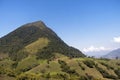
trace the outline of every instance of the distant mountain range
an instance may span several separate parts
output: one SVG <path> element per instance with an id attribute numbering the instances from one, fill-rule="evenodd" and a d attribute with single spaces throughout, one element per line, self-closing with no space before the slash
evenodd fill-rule
<path id="1" fill-rule="evenodd" d="M 114 50 L 103 56 L 105 58 L 113 59 L 118 58 L 120 58 L 120 48 L 115 50 Z"/>

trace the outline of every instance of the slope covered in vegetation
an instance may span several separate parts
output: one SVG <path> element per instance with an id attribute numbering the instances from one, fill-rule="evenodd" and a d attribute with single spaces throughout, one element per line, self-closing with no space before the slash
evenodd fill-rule
<path id="1" fill-rule="evenodd" d="M 28 54 L 33 54 L 38 56 L 39 60 L 41 58 L 47 59 L 48 58 L 53 58 L 54 56 L 53 52 L 54 53 L 58 53 L 63 54 L 67 56 L 72 58 L 75 57 L 85 57 L 85 55 L 80 51 L 79 50 L 69 46 L 62 40 L 58 37 L 56 33 L 49 28 L 41 21 L 36 21 L 38 22 L 29 23 L 22 26 L 17 29 L 16 30 L 1 38 L 0 39 L 0 52 L 1 58 L 8 57 L 8 56 L 12 58 L 11 59 L 15 61 L 17 60 L 21 60 L 28 56 L 30 55 Z M 4 55 L 5 54 L 7 55 Z M 2 56 L 3 55 L 5 56 Z"/>
<path id="2" fill-rule="evenodd" d="M 12 32 L 5 36 L 1 38 L 0 39 L 0 80 L 119 80 L 120 78 L 120 60 L 96 59 L 92 58 L 86 58 L 84 54 L 80 51 L 79 50 L 69 46 L 62 40 L 58 37 L 56 33 L 46 26 L 43 22 L 39 21 L 37 22 L 30 23 L 24 25 Z"/>
<path id="3" fill-rule="evenodd" d="M 0 78 L 3 80 L 8 80 L 4 78 L 8 78 L 10 80 L 15 80 L 13 79 L 22 80 L 47 80 L 45 79 L 52 80 L 119 80 L 120 78 L 120 60 L 110 60 L 102 59 L 84 58 L 74 58 L 72 59 L 63 55 L 59 56 L 58 58 L 49 60 L 44 60 L 40 59 L 38 60 L 36 56 L 29 56 L 26 58 L 18 62 L 17 61 L 13 61 L 9 59 L 5 59 L 0 61 Z M 8 77 L 5 77 L 6 76 Z"/>

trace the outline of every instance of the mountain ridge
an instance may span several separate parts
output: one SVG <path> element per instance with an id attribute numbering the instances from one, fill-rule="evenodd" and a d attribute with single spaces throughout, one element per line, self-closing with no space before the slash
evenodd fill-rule
<path id="1" fill-rule="evenodd" d="M 39 49 L 38 47 L 38 52 L 36 52 L 37 56 L 42 52 L 43 53 L 50 53 L 52 55 L 51 53 L 55 53 L 55 52 L 66 55 L 66 56 L 73 57 L 85 57 L 85 55 L 80 51 L 79 50 L 69 46 L 60 38 L 58 36 L 56 33 L 45 25 L 44 22 L 40 21 L 35 21 L 37 22 L 28 23 L 24 25 L 23 25 L 12 32 L 1 38 L 0 39 L 0 46 L 1 44 L 0 49 L 1 53 L 8 53 L 10 57 L 15 56 L 16 56 L 17 53 L 20 53 L 18 54 L 19 56 L 21 52 L 25 54 L 25 55 L 29 55 L 25 53 L 28 53 L 24 48 L 29 45 L 38 40 L 40 39 L 38 38 L 47 38 L 49 41 L 48 45 L 45 47 Z"/>
<path id="2" fill-rule="evenodd" d="M 115 60 L 103 59 L 89 58 L 85 56 L 82 52 L 77 49 L 66 44 L 54 31 L 49 28 L 42 22 L 37 21 L 39 22 L 34 22 L 23 25 L 14 31 L 5 36 L 1 38 L 0 39 L 0 80 L 119 80 L 120 78 L 120 60 Z"/>
<path id="3" fill-rule="evenodd" d="M 120 48 L 113 50 L 107 54 L 102 57 L 112 59 L 120 58 Z"/>

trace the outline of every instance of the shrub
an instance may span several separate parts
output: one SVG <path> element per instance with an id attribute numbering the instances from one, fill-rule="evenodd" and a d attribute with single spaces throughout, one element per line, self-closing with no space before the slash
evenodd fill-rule
<path id="1" fill-rule="evenodd" d="M 14 52 L 9 54 L 9 55 L 11 59 L 11 60 L 16 61 L 20 61 L 25 58 L 29 56 L 28 55 L 29 53 L 23 50 L 21 50 L 15 53 Z"/>
<path id="2" fill-rule="evenodd" d="M 117 69 L 113 71 L 118 75 L 119 80 L 120 78 L 120 68 Z"/>
<path id="3" fill-rule="evenodd" d="M 35 56 L 30 56 L 26 58 L 19 62 L 18 65 L 16 69 L 18 73 L 21 72 L 25 72 L 33 68 L 34 67 L 38 66 L 39 65 L 37 61 Z"/>
<path id="4" fill-rule="evenodd" d="M 95 80 L 94 77 L 86 73 L 87 80 Z"/>
<path id="5" fill-rule="evenodd" d="M 46 73 L 41 76 L 47 79 L 51 78 L 51 77 L 50 73 Z"/>
<path id="6" fill-rule="evenodd" d="M 47 71 L 44 69 L 42 69 L 41 72 L 43 74 Z"/>
<path id="7" fill-rule="evenodd" d="M 0 74 L 5 74 L 5 70 L 1 65 L 0 68 Z"/>
<path id="8" fill-rule="evenodd" d="M 49 47 L 44 47 L 41 51 L 41 49 L 37 52 L 36 57 L 37 55 L 37 59 L 50 59 L 54 58 L 54 53 L 53 55 L 52 49 L 51 51 Z"/>
<path id="9" fill-rule="evenodd" d="M 52 80 L 56 79 L 54 80 L 59 80 L 57 79 L 62 80 L 70 80 L 70 76 L 66 73 L 57 73 L 52 75 L 51 74 L 51 78 L 55 78 Z"/>
<path id="10" fill-rule="evenodd" d="M 102 58 L 101 56 L 100 60 L 109 61 L 111 60 L 107 58 Z"/>
<path id="11" fill-rule="evenodd" d="M 77 73 L 76 72 L 74 69 L 70 69 L 70 67 L 66 64 L 67 63 L 61 60 L 58 60 L 59 64 L 61 65 L 62 71 L 67 73 L 71 75 L 73 74 L 78 75 L 80 74 Z"/>
<path id="12" fill-rule="evenodd" d="M 6 74 L 10 77 L 15 77 L 16 75 L 15 71 L 11 70 L 13 69 L 6 68 L 8 69 L 5 69 Z"/>
<path id="13" fill-rule="evenodd" d="M 78 62 L 79 67 L 83 70 L 85 70 L 85 67 L 82 66 L 81 63 Z"/>
<path id="14" fill-rule="evenodd" d="M 81 76 L 79 80 L 88 80 L 86 76 Z"/>
<path id="15" fill-rule="evenodd" d="M 120 66 L 120 63 L 116 63 L 116 65 Z"/>
<path id="16" fill-rule="evenodd" d="M 21 75 L 17 76 L 17 80 L 39 80 L 40 79 L 40 75 L 33 73 L 26 73 L 24 74 L 19 74 Z"/>
<path id="17" fill-rule="evenodd" d="M 86 60 L 82 62 L 90 68 L 94 68 L 95 64 L 96 63 L 92 60 Z"/>
<path id="18" fill-rule="evenodd" d="M 12 64 L 12 68 L 16 68 L 18 64 L 17 60 L 16 62 L 15 62 Z"/>
<path id="19" fill-rule="evenodd" d="M 113 70 L 114 68 L 103 62 L 99 62 L 103 65 L 106 66 L 108 70 L 111 69 Z"/>
<path id="20" fill-rule="evenodd" d="M 115 79 L 117 79 L 117 77 L 113 75 L 110 74 L 103 69 L 97 66 L 96 65 L 96 69 L 101 73 L 104 78 Z"/>

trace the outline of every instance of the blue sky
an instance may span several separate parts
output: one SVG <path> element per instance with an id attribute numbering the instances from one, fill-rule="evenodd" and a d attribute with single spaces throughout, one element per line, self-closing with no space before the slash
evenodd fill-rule
<path id="1" fill-rule="evenodd" d="M 24 24 L 35 21 L 42 20 L 45 24 L 56 32 L 64 41 L 70 45 L 75 47 L 85 52 L 86 54 L 91 55 L 91 51 L 92 53 L 92 55 L 98 55 L 96 54 L 102 51 L 109 51 L 116 48 L 120 47 L 120 0 L 0 0 L 0 37 L 4 36 L 5 35 Z"/>

